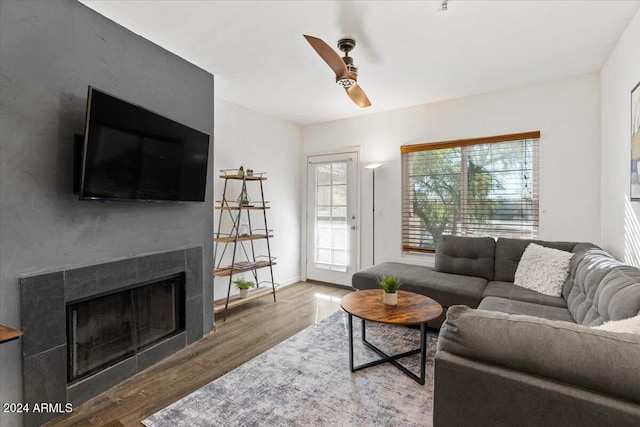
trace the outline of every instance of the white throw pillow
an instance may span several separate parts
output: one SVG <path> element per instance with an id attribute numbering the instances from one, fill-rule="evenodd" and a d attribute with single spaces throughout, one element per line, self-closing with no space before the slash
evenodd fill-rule
<path id="1" fill-rule="evenodd" d="M 591 327 L 594 329 L 602 330 L 606 331 L 624 333 L 629 333 L 640 334 L 640 315 L 631 318 L 615 321 L 609 321 L 599 326 Z"/>
<path id="2" fill-rule="evenodd" d="M 525 250 L 519 263 L 515 275 L 514 284 L 550 296 L 561 296 L 562 288 L 569 271 L 569 264 L 573 254 L 568 252 L 545 247 L 532 243 Z"/>

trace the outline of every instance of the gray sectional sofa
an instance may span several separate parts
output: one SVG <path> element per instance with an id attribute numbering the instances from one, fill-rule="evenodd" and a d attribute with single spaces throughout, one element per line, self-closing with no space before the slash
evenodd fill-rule
<path id="1" fill-rule="evenodd" d="M 448 309 L 447 320 L 441 327 L 435 363 L 434 394 L 434 427 L 493 426 L 640 426 L 640 335 L 601 331 L 590 328 L 608 322 L 640 315 L 640 270 L 622 264 L 605 252 L 590 243 L 537 241 L 520 239 L 471 238 L 444 236 L 438 242 L 434 268 L 396 263 L 382 263 L 355 274 L 352 283 L 356 289 L 374 288 L 379 275 L 396 275 L 403 283 L 403 289 L 428 295 Z M 514 285 L 514 276 L 524 250 L 531 242 L 574 253 L 560 297 L 549 296 Z"/>
<path id="2" fill-rule="evenodd" d="M 525 314 L 541 315 L 556 320 L 572 320 L 565 299 L 561 297 L 553 297 L 512 285 L 520 257 L 531 242 L 547 247 L 577 253 L 598 247 L 590 243 L 564 242 L 502 238 L 496 240 L 490 237 L 476 238 L 449 236 L 441 236 L 437 244 L 434 267 L 388 262 L 375 265 L 357 272 L 352 279 L 352 286 L 357 289 L 378 289 L 377 280 L 381 275 L 393 275 L 400 279 L 404 290 L 426 295 L 436 300 L 446 309 L 454 305 L 465 305 L 472 308 L 496 309 L 509 312 L 520 310 Z M 437 327 L 439 322 L 435 322 L 429 326 Z"/>

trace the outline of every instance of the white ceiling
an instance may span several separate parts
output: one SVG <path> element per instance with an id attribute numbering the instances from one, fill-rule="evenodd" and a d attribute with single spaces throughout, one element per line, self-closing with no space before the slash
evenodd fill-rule
<path id="1" fill-rule="evenodd" d="M 214 74 L 216 96 L 257 111 L 303 125 L 345 118 L 536 83 L 600 70 L 618 39 L 640 5 L 640 1 L 588 0 L 489 1 L 451 0 L 447 12 L 440 11 L 440 0 L 404 1 L 223 1 L 81 0 L 84 4 L 146 38 Z M 303 33 L 319 37 L 334 48 L 339 37 L 349 35 L 356 39 L 357 45 L 351 55 L 359 69 L 359 83 L 374 105 L 365 109 L 358 108 L 335 83 L 333 73 L 303 38 Z"/>

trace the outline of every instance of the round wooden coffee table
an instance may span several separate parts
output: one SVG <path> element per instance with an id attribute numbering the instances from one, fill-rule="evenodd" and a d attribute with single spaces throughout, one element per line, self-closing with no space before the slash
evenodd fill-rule
<path id="1" fill-rule="evenodd" d="M 384 363 L 390 363 L 423 386 L 426 378 L 426 338 L 427 332 L 426 323 L 441 315 L 443 310 L 441 305 L 433 299 L 415 293 L 404 291 L 398 291 L 398 303 L 396 307 L 384 304 L 381 289 L 372 289 L 353 292 L 343 297 L 341 301 L 342 308 L 348 313 L 349 331 L 349 359 L 351 373 L 356 371 Z M 366 340 L 366 321 L 370 321 L 394 325 L 420 325 L 420 348 L 390 356 Z M 353 316 L 359 317 L 362 321 L 362 342 L 378 354 L 381 359 L 354 367 L 353 346 Z M 420 365 L 420 376 L 418 376 L 399 363 L 398 359 L 419 353 L 421 354 Z"/>

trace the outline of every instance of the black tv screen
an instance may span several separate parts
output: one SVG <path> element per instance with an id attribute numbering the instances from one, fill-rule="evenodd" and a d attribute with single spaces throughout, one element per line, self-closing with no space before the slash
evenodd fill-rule
<path id="1" fill-rule="evenodd" d="M 80 200 L 153 201 L 176 201 L 203 202 L 205 198 L 209 145 L 209 135 L 179 123 L 89 86 L 80 176 L 79 195 Z"/>

